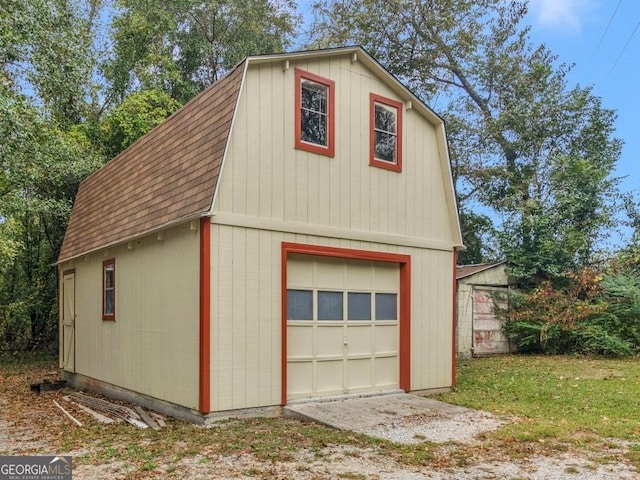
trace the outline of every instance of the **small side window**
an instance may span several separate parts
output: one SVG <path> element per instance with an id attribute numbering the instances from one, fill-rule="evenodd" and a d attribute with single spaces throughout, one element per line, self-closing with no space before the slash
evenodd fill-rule
<path id="1" fill-rule="evenodd" d="M 334 95 L 335 82 L 316 75 L 296 69 L 295 74 L 296 91 L 295 96 L 295 148 L 332 157 L 334 157 L 334 132 L 335 128 L 334 111 L 335 100 Z"/>
<path id="2" fill-rule="evenodd" d="M 103 291 L 102 314 L 102 319 L 114 321 L 115 317 L 116 288 L 115 283 L 115 259 L 111 259 L 103 262 Z"/>
<path id="3" fill-rule="evenodd" d="M 403 107 L 402 103 L 373 94 L 370 97 L 371 123 L 370 130 L 370 165 L 398 172 L 402 171 L 402 115 Z"/>

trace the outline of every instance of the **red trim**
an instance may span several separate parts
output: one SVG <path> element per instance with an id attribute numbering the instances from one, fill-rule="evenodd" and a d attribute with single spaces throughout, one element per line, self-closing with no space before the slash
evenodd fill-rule
<path id="1" fill-rule="evenodd" d="M 282 246 L 281 263 L 281 341 L 282 345 L 281 350 L 281 366 L 282 370 L 281 393 L 281 404 L 284 405 L 287 403 L 287 304 L 286 300 L 287 296 L 287 261 L 289 252 L 291 251 L 290 244 L 283 242 Z"/>
<path id="2" fill-rule="evenodd" d="M 410 375 L 411 353 L 411 262 L 409 256 L 407 262 L 400 262 L 400 336 L 399 344 L 400 350 L 400 368 L 399 387 L 407 392 L 410 391 L 411 380 Z"/>
<path id="3" fill-rule="evenodd" d="M 400 265 L 400 320 L 399 361 L 400 365 L 399 380 L 399 388 L 409 392 L 411 387 L 410 365 L 411 331 L 411 257 L 407 255 L 384 252 L 361 250 L 315 245 L 311 245 L 283 242 L 282 246 L 281 301 L 282 335 L 282 353 L 281 357 L 282 379 L 281 402 L 284 406 L 287 401 L 287 337 L 286 300 L 287 278 L 287 260 L 289 254 L 302 254 L 381 262 L 395 263 Z"/>
<path id="4" fill-rule="evenodd" d="M 294 103 L 295 111 L 295 148 L 317 154 L 334 157 L 335 149 L 335 82 L 326 78 L 295 68 L 295 99 Z M 301 82 L 302 78 L 324 85 L 328 88 L 328 119 L 329 123 L 328 140 L 328 144 L 326 147 L 302 141 L 301 138 Z"/>
<path id="5" fill-rule="evenodd" d="M 209 217 L 204 217 L 200 219 L 200 248 L 199 271 L 199 409 L 201 413 L 210 413 L 210 347 L 211 343 L 210 336 L 210 313 L 211 273 L 210 275 L 211 259 L 211 254 L 210 231 L 211 225 Z"/>
<path id="6" fill-rule="evenodd" d="M 115 321 L 116 301 L 116 278 L 115 257 L 107 260 L 103 261 L 102 276 L 102 321 Z M 106 295 L 105 274 L 106 266 L 113 265 L 113 314 L 105 314 L 105 299 Z"/>
<path id="7" fill-rule="evenodd" d="M 457 250 L 453 249 L 453 294 L 452 317 L 452 387 L 456 385 L 457 361 L 457 347 L 456 343 L 457 325 L 457 277 L 456 273 L 457 265 Z"/>
<path id="8" fill-rule="evenodd" d="M 400 102 L 372 93 L 370 93 L 370 156 L 369 165 L 397 172 L 402 172 L 402 154 L 403 132 L 403 111 L 404 105 Z M 397 117 L 396 121 L 397 125 L 396 158 L 396 162 L 393 163 L 375 158 L 375 103 L 378 103 L 395 108 L 397 111 Z"/>

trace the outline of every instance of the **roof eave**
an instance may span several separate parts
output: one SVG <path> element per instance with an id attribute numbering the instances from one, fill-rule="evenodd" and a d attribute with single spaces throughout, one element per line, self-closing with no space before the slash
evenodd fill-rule
<path id="1" fill-rule="evenodd" d="M 100 246 L 92 249 L 89 249 L 65 258 L 59 258 L 52 266 L 57 266 L 70 261 L 107 249 L 117 247 L 142 238 L 177 226 L 183 224 L 205 217 L 210 217 L 213 215 L 208 210 L 176 220 L 148 230 L 135 235 L 106 244 Z"/>

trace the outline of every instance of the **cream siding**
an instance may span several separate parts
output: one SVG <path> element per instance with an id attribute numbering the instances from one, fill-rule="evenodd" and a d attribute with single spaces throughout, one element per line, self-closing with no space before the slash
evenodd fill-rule
<path id="1" fill-rule="evenodd" d="M 281 63 L 249 65 L 238 106 L 213 214 L 230 214 L 248 219 L 265 219 L 305 225 L 320 225 L 359 232 L 391 234 L 401 237 L 443 242 L 442 248 L 450 250 L 456 241 L 453 233 L 458 227 L 451 225 L 445 185 L 449 173 L 443 171 L 438 144 L 439 126 L 435 126 L 412 107 L 403 111 L 403 170 L 401 174 L 369 166 L 369 93 L 373 92 L 398 101 L 404 101 L 376 75 L 360 62 L 351 62 L 348 56 L 310 61 L 291 62 L 289 70 L 283 70 Z M 294 67 L 335 80 L 336 157 L 332 158 L 294 149 Z"/>
<path id="2" fill-rule="evenodd" d="M 281 404 L 282 354 L 281 275 L 281 246 L 283 241 L 288 242 L 405 254 L 412 257 L 411 295 L 411 390 L 418 390 L 451 387 L 452 355 L 452 302 L 451 298 L 452 258 L 451 252 L 437 251 L 342 239 L 219 225 L 214 223 L 211 232 L 212 257 L 211 336 L 211 411 Z M 244 269 L 251 264 L 249 271 Z"/>
<path id="3" fill-rule="evenodd" d="M 238 103 L 212 216 L 211 411 L 281 404 L 282 375 L 281 248 L 282 241 L 406 254 L 411 255 L 411 389 L 418 390 L 448 387 L 452 385 L 453 329 L 452 309 L 453 247 L 458 243 L 458 224 L 453 224 L 447 182 L 450 182 L 441 124 L 434 125 L 415 108 L 403 109 L 403 172 L 399 173 L 369 166 L 370 92 L 404 102 L 386 82 L 362 63 L 345 56 L 291 61 L 287 70 L 281 62 L 249 64 Z M 335 81 L 335 158 L 294 149 L 294 75 L 296 67 Z"/>
<path id="4" fill-rule="evenodd" d="M 150 396 L 192 408 L 198 408 L 198 308 L 199 242 L 198 231 L 191 231 L 188 223 L 163 232 L 161 241 L 155 234 L 130 243 L 93 254 L 61 265 L 61 272 L 75 267 L 76 305 L 76 373 Z M 102 321 L 102 261 L 116 258 L 116 321 Z"/>

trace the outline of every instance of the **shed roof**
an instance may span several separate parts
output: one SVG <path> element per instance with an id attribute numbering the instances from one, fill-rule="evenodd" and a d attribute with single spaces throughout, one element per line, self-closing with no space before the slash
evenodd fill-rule
<path id="1" fill-rule="evenodd" d="M 80 184 L 57 264 L 140 236 L 150 232 L 205 215 L 211 208 L 244 71 L 244 62 L 192 100 L 157 127 L 137 141 Z"/>
<path id="2" fill-rule="evenodd" d="M 504 261 L 499 261 L 501 262 L 469 265 L 461 265 L 456 267 L 456 279 L 458 280 L 475 274 L 495 267 L 501 265 L 505 263 Z"/>

